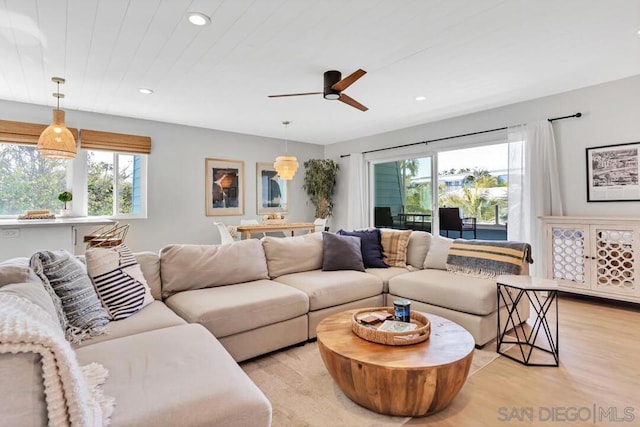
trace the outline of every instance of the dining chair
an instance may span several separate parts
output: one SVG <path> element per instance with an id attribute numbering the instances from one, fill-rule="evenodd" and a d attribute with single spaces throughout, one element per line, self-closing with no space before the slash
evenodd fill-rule
<path id="1" fill-rule="evenodd" d="M 325 231 L 327 220 L 326 218 L 316 218 L 314 222 L 315 230 L 315 232 L 320 232 Z"/>
<path id="2" fill-rule="evenodd" d="M 228 230 L 226 225 L 222 223 L 214 222 L 214 224 L 217 228 L 220 236 L 220 243 L 223 244 L 234 243 L 235 241 Z"/>
<path id="3" fill-rule="evenodd" d="M 391 212 L 391 207 L 385 206 L 375 206 L 374 209 L 374 223 L 375 227 L 393 227 L 394 223 L 393 218 Z"/>
<path id="4" fill-rule="evenodd" d="M 473 231 L 473 239 L 477 239 L 476 218 L 471 217 L 467 218 L 462 218 L 458 207 L 444 207 L 439 209 L 439 229 L 446 232 L 446 236 L 449 237 L 449 231 L 458 231 L 460 234 L 461 239 L 464 231 Z"/>

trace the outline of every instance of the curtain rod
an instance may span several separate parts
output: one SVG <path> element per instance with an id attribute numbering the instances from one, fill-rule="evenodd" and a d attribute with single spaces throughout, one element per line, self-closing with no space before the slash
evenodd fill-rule
<path id="1" fill-rule="evenodd" d="M 469 136 L 477 135 L 487 133 L 499 131 L 508 129 L 508 126 L 469 133 L 433 139 L 419 142 L 400 145 L 365 151 L 361 152 L 364 154 L 400 148 L 424 144 Z M 549 122 L 571 118 L 578 118 L 582 116 L 582 113 L 578 112 L 576 114 L 553 118 L 548 119 Z M 351 154 L 342 154 L 339 158 L 349 157 Z"/>

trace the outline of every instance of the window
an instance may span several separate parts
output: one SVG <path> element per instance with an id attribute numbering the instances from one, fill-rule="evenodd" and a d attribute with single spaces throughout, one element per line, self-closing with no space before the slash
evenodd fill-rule
<path id="1" fill-rule="evenodd" d="M 151 151 L 151 137 L 132 135 L 82 129 L 81 134 L 76 128 L 69 128 L 75 138 L 81 140 L 80 149 L 76 158 L 72 160 L 52 160 L 43 158 L 37 152 L 36 147 L 40 134 L 48 125 L 0 120 L 0 217 L 14 217 L 28 210 L 48 209 L 54 213 L 63 206 L 56 196 L 64 191 L 72 191 L 71 213 L 75 216 L 108 216 L 114 218 L 146 218 L 146 173 L 147 156 Z"/>
<path id="2" fill-rule="evenodd" d="M 60 192 L 69 190 L 73 193 L 72 214 L 78 216 L 105 216 L 117 218 L 146 217 L 146 156 L 142 155 L 101 151 L 80 150 L 76 159 L 70 161 L 46 159 L 39 155 L 34 145 L 0 144 L 0 217 L 11 217 L 19 215 L 27 210 L 46 209 L 56 212 L 63 207 L 57 197 Z M 83 193 L 82 188 L 86 188 L 86 198 Z"/>
<path id="3" fill-rule="evenodd" d="M 127 216 L 140 216 L 144 214 L 144 207 L 145 203 L 143 179 L 144 163 L 144 157 L 139 155 L 101 151 L 87 151 L 87 212 L 89 216 L 110 216 L 114 217 Z"/>
<path id="4" fill-rule="evenodd" d="M 459 207 L 463 217 L 475 217 L 478 224 L 502 226 L 507 223 L 508 149 L 508 143 L 502 143 L 442 152 L 438 153 L 438 196 L 439 206 Z"/>
<path id="5" fill-rule="evenodd" d="M 107 151 L 87 151 L 87 213 L 91 216 L 103 215 L 108 216 L 137 216 L 143 214 L 144 198 L 142 173 L 144 160 L 143 156 L 131 154 L 115 153 Z"/>
<path id="6" fill-rule="evenodd" d="M 0 143 L 0 216 L 14 216 L 22 214 L 25 210 L 48 209 L 54 212 L 62 207 L 57 198 L 58 194 L 68 188 L 69 177 L 71 172 L 71 162 L 64 160 L 52 160 L 41 157 L 36 150 L 35 145 L 24 145 Z"/>

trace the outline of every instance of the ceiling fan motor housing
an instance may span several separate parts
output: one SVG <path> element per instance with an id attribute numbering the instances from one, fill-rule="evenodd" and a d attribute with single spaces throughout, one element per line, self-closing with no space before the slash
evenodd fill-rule
<path id="1" fill-rule="evenodd" d="M 332 89 L 332 86 L 338 82 L 342 79 L 341 72 L 335 70 L 331 70 L 324 73 L 324 87 L 323 98 L 330 100 L 336 100 L 340 98 L 340 91 Z"/>

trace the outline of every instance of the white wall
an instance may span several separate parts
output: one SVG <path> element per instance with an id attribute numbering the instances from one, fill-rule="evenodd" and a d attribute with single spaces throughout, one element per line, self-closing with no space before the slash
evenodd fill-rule
<path id="1" fill-rule="evenodd" d="M 640 75 L 629 78 L 542 98 L 386 133 L 325 146 L 325 156 L 340 162 L 340 174 L 338 178 L 333 224 L 335 228 L 346 227 L 348 159 L 338 157 L 343 154 L 399 145 L 495 128 L 520 124 L 542 119 L 563 116 L 581 112 L 583 117 L 553 122 L 558 152 L 564 200 L 565 216 L 640 216 L 640 202 L 587 202 L 586 185 L 586 167 L 585 148 L 590 147 L 640 141 Z M 470 143 L 468 138 L 464 140 L 452 140 L 433 144 L 428 147 L 448 149 Z M 393 157 L 397 150 L 382 151 L 375 155 Z M 484 134 L 487 140 L 501 137 L 504 133 Z M 418 153 L 428 150 L 422 146 L 404 150 Z"/>
<path id="2" fill-rule="evenodd" d="M 257 218 L 256 185 L 256 162 L 271 162 L 284 152 L 284 140 L 121 117 L 65 109 L 67 126 L 72 127 L 150 136 L 152 140 L 152 151 L 148 161 L 148 220 L 121 220 L 131 226 L 126 242 L 133 251 L 147 250 L 156 252 L 163 246 L 174 243 L 210 244 L 220 242 L 212 224 L 216 221 L 232 224 L 239 224 L 241 216 L 206 217 L 205 212 L 204 188 L 205 158 L 218 158 L 243 160 L 245 169 L 245 218 Z M 307 159 L 323 157 L 323 146 L 294 142 L 289 141 L 288 152 L 298 157 L 300 168 L 288 187 L 290 208 L 287 218 L 290 222 L 314 220 L 313 207 L 307 203 L 307 197 L 302 188 L 304 169 L 302 165 Z M 0 101 L 0 119 L 38 123 L 48 123 L 51 119 L 51 108 L 7 101 Z M 82 246 L 82 242 L 75 249 L 81 253 Z M 92 229 L 87 227 L 80 235 Z"/>

